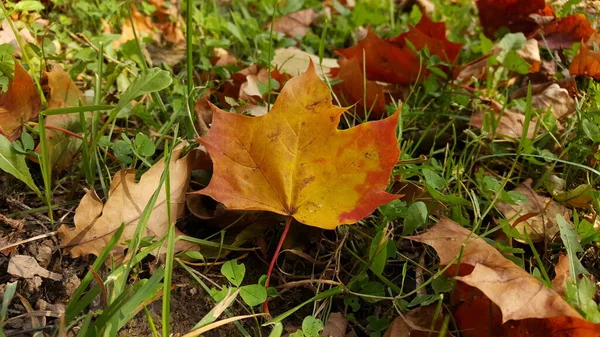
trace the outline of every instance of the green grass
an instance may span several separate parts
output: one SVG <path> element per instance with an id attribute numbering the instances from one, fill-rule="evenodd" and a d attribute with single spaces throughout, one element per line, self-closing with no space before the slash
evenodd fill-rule
<path id="1" fill-rule="evenodd" d="M 489 242 L 550 287 L 559 251 L 581 252 L 598 244 L 600 239 L 587 215 L 599 211 L 600 194 L 593 189 L 589 209 L 574 208 L 574 231 L 583 246 L 576 240 L 567 247 L 558 239 L 535 243 L 515 232 L 496 206 L 519 198 L 509 192 L 527 178 L 536 178 L 534 189 L 544 195 L 551 195 L 546 183 L 553 174 L 566 180 L 566 192 L 586 184 L 596 189 L 600 176 L 598 145 L 600 141 L 600 84 L 590 79 L 578 79 L 579 94 L 574 116 L 563 122 L 561 131 L 550 113 L 533 109 L 531 87 L 525 98 L 509 99 L 516 87 L 506 85 L 513 63 L 494 61 L 496 66 L 489 74 L 490 80 L 476 83 L 471 91 L 434 72 L 427 80 L 406 88 L 405 100 L 388 105 L 388 112 L 403 109 L 397 133 L 402 156 L 394 172 L 400 183 L 423 191 L 420 198 L 399 200 L 383 206 L 358 224 L 311 236 L 297 233 L 289 243 L 301 253 L 281 255 L 278 260 L 279 276 L 302 275 L 276 287 L 265 289 L 270 300 L 278 305 L 272 317 L 262 317 L 260 306 L 238 294 L 264 288 L 268 262 L 250 242 L 241 247 L 233 244 L 241 231 L 236 225 L 247 220 L 243 216 L 214 228 L 198 228 L 196 237 L 176 235 L 175 224 L 170 222 L 167 237 L 147 239 L 143 235 L 161 187 L 171 185 L 168 165 L 128 244 L 128 261 L 117 264 L 108 253 L 120 241 L 123 225 L 90 265 L 67 306 L 63 322 L 52 332 L 56 335 L 114 336 L 134 318 L 145 320 L 153 336 L 172 334 L 174 294 L 182 286 L 178 280 L 187 278 L 199 292 L 197 301 L 206 301 L 212 309 L 197 313 L 197 321 L 188 327 L 190 336 L 212 329 L 222 329 L 221 323 L 232 322 L 239 336 L 281 336 L 283 325 L 292 324 L 312 337 L 302 322 L 325 321 L 330 312 L 342 311 L 358 335 L 381 336 L 396 315 L 426 304 L 435 304 L 437 314 L 448 309 L 454 286 L 444 273 L 450 266 L 438 266 L 433 250 L 409 244 L 401 236 L 423 233 L 444 214 Z M 356 44 L 355 29 L 368 25 L 380 36 L 393 37 L 417 23 L 420 12 L 416 7 L 399 11 L 391 1 L 358 1 L 357 8 L 344 10 L 328 19 L 322 16 L 302 39 L 292 39 L 265 27 L 279 17 L 299 9 L 324 9 L 320 0 L 299 1 L 302 7 L 270 1 L 246 0 L 227 2 L 181 0 L 179 11 L 185 21 L 186 58 L 173 67 L 150 64 L 143 47 L 149 42 L 135 32 L 135 39 L 117 50 L 110 44 L 117 37 L 102 31 L 103 20 L 115 28 L 133 18 L 127 2 L 116 0 L 60 1 L 39 12 L 52 23 L 43 29 L 32 22 L 9 22 L 13 31 L 27 26 L 42 41 L 55 39 L 63 48 L 49 51 L 18 40 L 25 63 L 32 74 L 40 74 L 51 61 L 61 64 L 82 87 L 94 93 L 92 105 L 46 110 L 47 102 L 32 133 L 40 140 L 39 169 L 30 168 L 43 187 L 41 202 L 33 192 L 25 198 L 37 206 L 34 210 L 8 214 L 18 218 L 34 212 L 48 214 L 52 230 L 65 207 L 73 208 L 73 201 L 56 201 L 56 192 L 64 189 L 63 180 L 75 181 L 76 195 L 81 195 L 82 187 L 99 190 L 106 197 L 114 173 L 121 168 L 137 168 L 140 174 L 163 157 L 167 163 L 175 146 L 185 139 L 196 147 L 195 138 L 203 135 L 208 127 L 195 119 L 194 105 L 205 93 L 218 92 L 237 70 L 253 64 L 269 68 L 274 50 L 295 45 L 322 58 L 335 56 L 335 50 Z M 451 41 L 465 43 L 457 63 L 464 64 L 481 56 L 490 41 L 482 37 L 473 3 L 437 0 L 433 19 L 446 21 Z M 58 175 L 50 168 L 45 123 L 47 116 L 67 113 L 78 114 L 83 128 L 79 162 Z M 492 98 L 508 110 L 523 108 L 525 131 L 534 118 L 542 120 L 546 132 L 529 140 L 525 135 L 511 140 L 490 137 L 498 127 L 499 115 L 486 114 L 484 130 L 467 126 L 470 116 Z M 589 294 L 590 285 L 580 280 L 566 297 L 589 320 L 597 320 L 598 306 Z M 236 258 L 244 258 L 244 284 L 235 284 L 218 266 Z M 212 67 L 210 60 L 213 48 L 225 48 L 241 60 L 239 66 Z M 343 117 L 343 129 L 364 122 L 361 114 L 369 116 L 371 107 L 354 107 Z M 8 283 L 0 313 L 0 337 L 10 316 L 7 312 L 15 286 Z M 174 246 L 180 240 L 196 243 L 201 249 L 197 255 L 174 254 Z M 278 226 L 260 232 L 271 253 L 282 229 Z M 140 133 L 152 142 L 155 151 L 145 156 L 135 142 Z M 439 60 L 421 51 L 423 64 L 442 70 Z M 152 316 L 151 302 L 162 300 L 160 319 Z M 456 325 L 447 317 L 441 330 L 456 334 Z M 158 247 L 166 253 L 163 260 L 149 258 L 150 252 Z M 550 53 L 541 53 L 545 59 L 556 61 L 559 69 L 567 68 Z M 278 91 L 269 89 L 265 102 L 274 103 Z M 499 233 L 511 240 L 524 240 L 511 246 L 499 239 Z M 152 12 L 148 3 L 136 5 L 139 11 Z M 7 58 L 0 47 L 0 64 L 8 64 Z M 34 76 L 39 93 L 44 92 L 38 76 Z M 4 18 L 13 7 L 1 5 Z M 92 304 L 95 298 L 102 298 L 102 307 Z M 115 154 L 122 162 L 113 161 L 106 153 Z M 207 178 L 198 177 L 196 187 L 205 183 Z M 576 49 L 563 51 L 567 57 L 573 56 Z M 218 103 L 215 93 L 210 101 Z M 167 192 L 167 206 L 172 198 Z"/>

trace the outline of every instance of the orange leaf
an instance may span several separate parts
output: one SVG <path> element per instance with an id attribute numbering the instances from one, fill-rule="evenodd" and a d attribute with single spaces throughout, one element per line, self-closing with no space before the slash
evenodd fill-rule
<path id="1" fill-rule="evenodd" d="M 541 43 L 545 42 L 547 47 L 552 49 L 561 48 L 569 48 L 576 42 L 589 40 L 596 32 L 584 14 L 574 14 L 558 19 L 553 23 L 544 27 L 543 33 L 544 37 Z"/>
<path id="2" fill-rule="evenodd" d="M 569 69 L 569 73 L 574 76 L 580 75 L 592 77 L 596 79 L 600 79 L 600 51 L 590 51 L 586 45 L 582 43 L 579 50 L 577 54 L 573 59 L 570 65 Z"/>
<path id="3" fill-rule="evenodd" d="M 366 37 L 357 44 L 349 48 L 336 50 L 336 53 L 348 59 L 357 58 L 359 64 L 362 70 L 366 72 L 366 77 L 369 80 L 400 84 L 407 84 L 415 82 L 419 74 L 420 64 L 418 56 L 407 48 L 402 49 L 393 44 L 382 39 L 374 33 L 369 30 Z M 363 68 L 363 54 L 366 71 Z"/>
<path id="4" fill-rule="evenodd" d="M 11 142 L 20 137 L 22 124 L 37 116 L 41 108 L 41 101 L 32 79 L 28 73 L 17 60 L 14 61 L 15 67 L 13 81 L 8 85 L 8 89 L 4 94 L 0 95 L 0 134 L 5 135 Z"/>
<path id="5" fill-rule="evenodd" d="M 307 72 L 288 81 L 282 90 L 270 112 L 262 117 L 251 117 L 225 112 L 213 106 L 213 124 L 209 132 L 201 141 L 208 151 L 214 164 L 214 173 L 209 185 L 198 193 L 210 196 L 230 209 L 245 210 L 265 210 L 293 217 L 304 224 L 332 230 L 340 224 L 354 223 L 368 215 L 377 207 L 399 197 L 385 192 L 391 172 L 399 157 L 399 151 L 395 134 L 399 111 L 387 119 L 362 124 L 347 130 L 337 130 L 341 115 L 347 109 L 331 105 L 331 96 L 327 87 L 317 76 L 312 63 Z"/>
<path id="6" fill-rule="evenodd" d="M 540 13 L 552 9 L 546 8 L 545 0 L 477 0 L 476 3 L 478 8 L 480 21 L 486 36 L 493 39 L 495 38 L 495 34 L 500 28 L 504 27 L 508 28 L 511 32 L 522 32 L 526 35 L 533 33 L 538 29 L 537 23 L 530 19 L 530 15 Z"/>
<path id="7" fill-rule="evenodd" d="M 48 80 L 48 86 L 50 90 L 50 96 L 48 102 L 48 109 L 54 109 L 79 106 L 80 102 L 83 98 L 83 95 L 69 76 L 60 66 L 55 66 L 53 70 L 46 73 Z M 77 152 L 81 144 L 81 140 L 58 130 L 48 129 L 46 133 L 47 143 L 47 147 L 49 154 L 49 162 L 54 171 L 59 171 L 69 166 L 73 163 L 73 158 Z M 68 130 L 78 134 L 81 131 L 80 118 L 79 114 L 61 114 L 57 115 L 51 115 L 46 118 L 46 125 L 53 126 Z M 39 153 L 42 151 L 39 144 L 35 151 Z"/>
<path id="8" fill-rule="evenodd" d="M 356 103 L 360 108 L 356 110 L 360 112 L 364 111 L 364 107 L 371 111 L 371 115 L 376 119 L 380 118 L 386 112 L 385 108 L 386 104 L 386 97 L 382 86 L 381 86 L 374 81 L 368 80 L 364 83 L 364 76 L 358 58 L 347 59 L 341 56 L 338 61 L 340 66 L 339 70 L 333 79 L 342 81 L 334 86 L 335 93 L 345 102 L 349 104 Z"/>

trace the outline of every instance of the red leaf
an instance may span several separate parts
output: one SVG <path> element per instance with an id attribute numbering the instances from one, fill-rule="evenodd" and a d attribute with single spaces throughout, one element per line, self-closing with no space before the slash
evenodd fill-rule
<path id="1" fill-rule="evenodd" d="M 479 18 L 484 30 L 484 34 L 489 38 L 495 38 L 495 34 L 500 28 L 504 27 L 508 28 L 511 32 L 522 32 L 526 35 L 533 33 L 538 29 L 538 25 L 529 18 L 530 14 L 539 14 L 550 9 L 546 7 L 545 0 L 478 0 L 476 2 L 479 12 Z"/>
<path id="2" fill-rule="evenodd" d="M 584 14 L 574 14 L 566 17 L 557 19 L 554 23 L 544 27 L 543 34 L 545 39 L 540 39 L 541 44 L 545 42 L 547 47 L 552 49 L 561 48 L 569 48 L 576 42 L 589 40 L 596 32 Z"/>
<path id="3" fill-rule="evenodd" d="M 600 51 L 590 51 L 585 44 L 581 44 L 580 48 L 577 54 L 574 58 L 569 68 L 569 73 L 574 76 L 580 75 L 583 76 L 587 76 L 595 78 L 600 80 Z"/>

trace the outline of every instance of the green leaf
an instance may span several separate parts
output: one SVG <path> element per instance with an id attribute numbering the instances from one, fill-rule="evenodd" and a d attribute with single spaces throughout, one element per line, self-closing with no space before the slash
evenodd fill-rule
<path id="1" fill-rule="evenodd" d="M 501 60 L 503 66 L 511 71 L 517 72 L 521 74 L 525 74 L 529 73 L 529 68 L 532 66 L 527 62 L 520 56 L 514 51 L 509 51 L 504 55 L 503 60 Z"/>
<path id="2" fill-rule="evenodd" d="M 387 221 L 392 221 L 397 219 L 401 217 L 404 217 L 408 209 L 406 206 L 407 205 L 405 201 L 400 200 L 396 199 L 380 207 L 380 210 L 385 217 L 386 217 Z"/>
<path id="3" fill-rule="evenodd" d="M 499 41 L 498 45 L 502 50 L 507 52 L 510 51 L 515 51 L 520 49 L 528 42 L 524 34 L 519 32 L 520 33 L 511 33 L 507 34 Z M 503 59 L 497 58 L 501 61 Z"/>
<path id="4" fill-rule="evenodd" d="M 250 306 L 256 306 L 265 302 L 267 298 L 267 291 L 265 287 L 261 285 L 257 284 L 253 284 L 251 285 L 247 285 L 240 288 L 240 295 L 245 303 Z"/>
<path id="5" fill-rule="evenodd" d="M 446 183 L 445 181 L 440 175 L 433 171 L 429 169 L 423 169 L 423 174 L 425 178 L 425 181 L 433 187 L 438 190 L 444 187 L 445 187 Z"/>
<path id="6" fill-rule="evenodd" d="M 134 99 L 145 94 L 162 90 L 170 86 L 173 80 L 171 76 L 170 72 L 157 68 L 152 68 L 147 71 L 135 79 L 121 95 L 117 108 L 120 109 L 129 103 Z"/>
<path id="7" fill-rule="evenodd" d="M 23 147 L 24 151 L 33 150 L 35 145 L 34 142 L 33 138 L 30 133 L 24 132 L 21 135 L 21 140 Z"/>
<path id="8" fill-rule="evenodd" d="M 417 228 L 425 223 L 428 215 L 428 211 L 426 206 L 423 202 L 419 201 L 410 205 L 408 209 L 408 214 L 405 219 L 403 228 L 402 235 L 408 235 L 413 233 Z"/>
<path id="9" fill-rule="evenodd" d="M 363 286 L 360 291 L 361 294 L 372 296 L 377 296 L 381 297 L 385 296 L 385 290 L 384 286 L 380 283 L 374 281 L 370 281 Z M 374 303 L 378 301 L 379 301 L 379 299 L 368 297 L 362 297 L 363 299 L 364 300 L 370 303 Z"/>
<path id="10" fill-rule="evenodd" d="M 2 135 L 0 135 L 0 170 L 1 170 L 12 175 L 26 184 L 30 188 L 39 195 L 41 195 L 40 191 L 35 184 L 25 161 L 25 155 L 17 153 L 8 139 Z"/>
<path id="11" fill-rule="evenodd" d="M 45 7 L 40 1 L 26 0 L 25 1 L 21 1 L 16 4 L 13 8 L 14 12 L 29 11 L 33 11 L 37 12 L 41 11 L 45 9 Z"/>
<path id="12" fill-rule="evenodd" d="M 142 133 L 137 133 L 135 139 L 135 146 L 138 154 L 142 156 L 146 157 L 150 156 L 154 154 L 156 149 L 154 144 L 146 135 Z"/>
<path id="13" fill-rule="evenodd" d="M 283 333 L 283 324 L 281 323 L 276 323 L 270 333 L 268 337 L 281 337 Z"/>
<path id="14" fill-rule="evenodd" d="M 236 286 L 240 286 L 244 278 L 246 269 L 244 264 L 238 264 L 236 260 L 231 260 L 223 264 L 221 268 L 221 272 L 232 284 Z"/>
<path id="15" fill-rule="evenodd" d="M 561 238 L 566 248 L 568 254 L 570 269 L 570 274 L 573 279 L 577 279 L 579 275 L 586 274 L 590 274 L 583 266 L 579 260 L 577 256 L 577 252 L 583 252 L 583 248 L 581 246 L 579 242 L 578 237 L 574 230 L 572 225 L 563 218 L 560 214 L 556 214 L 556 219 L 559 227 L 560 233 Z"/>
<path id="16" fill-rule="evenodd" d="M 589 139 L 596 143 L 600 142 L 600 128 L 593 122 L 587 119 L 583 119 L 582 124 L 583 130 Z"/>
<path id="17" fill-rule="evenodd" d="M 381 229 L 375 236 L 372 241 L 370 246 L 369 257 L 371 261 L 370 269 L 377 275 L 381 275 L 387 262 L 387 243 L 388 239 L 384 237 L 385 231 Z"/>
<path id="18" fill-rule="evenodd" d="M 305 317 L 302 323 L 302 330 L 305 336 L 308 337 L 320 337 L 319 332 L 323 329 L 324 325 L 322 321 L 319 319 L 312 316 L 308 316 L 306 317 Z"/>

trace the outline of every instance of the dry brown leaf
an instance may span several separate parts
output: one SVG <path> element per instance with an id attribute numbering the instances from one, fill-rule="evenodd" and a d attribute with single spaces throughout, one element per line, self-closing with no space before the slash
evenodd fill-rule
<path id="1" fill-rule="evenodd" d="M 315 66 L 316 71 L 320 78 L 324 78 L 326 73 L 327 75 L 332 68 L 337 68 L 339 67 L 337 59 L 327 58 L 323 58 L 321 64 L 319 61 L 319 57 L 303 51 L 296 47 L 289 47 L 287 48 L 280 48 L 275 50 L 274 56 L 271 64 L 276 67 L 280 71 L 295 76 L 305 72 L 308 69 L 311 59 Z"/>
<path id="2" fill-rule="evenodd" d="M 537 109 L 544 110 L 550 109 L 553 115 L 560 119 L 571 116 L 575 111 L 575 100 L 570 95 L 567 89 L 562 88 L 556 83 L 549 86 L 539 94 L 532 96 L 532 106 Z"/>
<path id="3" fill-rule="evenodd" d="M 566 316 L 579 319 L 583 317 L 565 301 L 553 290 L 543 285 L 540 281 L 512 262 L 507 259 L 493 247 L 466 228 L 449 219 L 444 217 L 432 228 L 422 235 L 407 237 L 408 239 L 424 243 L 433 247 L 438 254 L 441 266 L 457 262 L 456 259 L 459 255 L 461 266 L 466 265 L 473 267 L 472 272 L 455 277 L 460 281 L 480 290 L 494 303 L 499 307 L 502 313 L 502 323 L 512 320 L 524 320 L 530 318 L 554 318 Z"/>
<path id="4" fill-rule="evenodd" d="M 14 51 L 14 56 L 19 58 L 22 54 L 21 49 L 16 39 L 16 37 L 10 26 L 9 22 L 7 20 L 3 20 L 1 26 L 2 30 L 0 32 L 0 44 L 12 44 Z M 25 42 L 31 43 L 35 42 L 35 38 L 27 28 L 23 28 L 18 32 L 21 40 Z"/>
<path id="5" fill-rule="evenodd" d="M 7 272 L 12 275 L 28 279 L 32 278 L 37 275 L 45 278 L 49 278 L 56 281 L 60 281 L 63 275 L 51 272 L 40 266 L 34 257 L 25 255 L 13 255 L 9 261 Z"/>
<path id="6" fill-rule="evenodd" d="M 384 337 L 420 337 L 437 336 L 443 324 L 443 315 L 440 313 L 437 317 L 435 316 L 437 305 L 431 305 L 426 307 L 418 307 L 401 316 L 396 317 L 384 335 Z M 435 320 L 435 331 L 431 331 L 432 322 Z M 454 335 L 447 333 L 449 337 Z"/>
<path id="7" fill-rule="evenodd" d="M 509 111 L 504 111 L 498 121 L 497 117 L 492 114 L 488 114 L 489 118 L 494 118 L 497 120 L 493 124 L 497 127 L 493 131 L 491 127 L 491 122 L 485 123 L 485 129 L 493 135 L 500 135 L 507 136 L 514 139 L 520 139 L 524 130 L 525 116 L 520 113 Z M 484 129 L 484 117 L 486 113 L 482 111 L 478 111 L 471 116 L 470 125 L 477 128 Z M 527 138 L 532 139 L 535 137 L 535 130 L 537 122 L 536 117 L 531 119 L 527 133 Z"/>
<path id="8" fill-rule="evenodd" d="M 113 250 L 116 259 L 123 259 L 125 247 L 121 243 L 132 238 L 141 215 L 152 195 L 158 187 L 164 168 L 164 159 L 161 159 L 142 175 L 137 184 L 135 180 L 135 171 L 131 169 L 118 171 L 114 177 L 110 188 L 108 200 L 104 205 L 93 189 L 89 191 L 82 199 L 75 213 L 75 228 L 72 229 L 65 225 L 61 226 L 58 231 L 61 239 L 61 245 L 66 248 L 73 257 L 84 256 L 90 254 L 98 255 L 122 223 L 126 226 L 120 241 Z M 144 236 L 154 236 L 159 239 L 167 233 L 169 224 L 184 216 L 186 195 L 192 168 L 198 150 L 194 150 L 184 157 L 180 159 L 184 144 L 180 144 L 173 151 L 170 162 L 171 204 L 171 219 L 167 219 L 167 209 L 165 187 L 163 186 L 150 216 Z M 176 251 L 183 251 L 193 246 L 183 241 L 176 241 Z M 180 231 L 176 230 L 176 235 L 182 235 Z"/>
<path id="9" fill-rule="evenodd" d="M 505 218 L 510 220 L 512 227 L 517 229 L 521 235 L 527 234 L 533 242 L 549 241 L 560 231 L 556 219 L 556 214 L 560 214 L 563 218 L 570 219 L 571 215 L 571 211 L 553 200 L 539 195 L 531 188 L 532 180 L 528 179 L 512 191 L 524 195 L 527 201 L 513 205 L 503 202 L 498 202 L 496 206 L 504 216 Z M 521 242 L 527 242 L 522 239 L 515 239 Z"/>
<path id="10" fill-rule="evenodd" d="M 273 31 L 282 33 L 290 37 L 295 38 L 301 38 L 305 36 L 308 30 L 308 28 L 313 21 L 315 17 L 315 13 L 313 9 L 309 7 L 309 9 L 302 10 L 292 13 L 280 18 L 274 20 L 273 25 Z M 270 29 L 271 24 L 267 25 L 267 29 Z"/>
<path id="11" fill-rule="evenodd" d="M 565 291 L 566 283 L 570 278 L 570 272 L 569 259 L 567 255 L 563 253 L 559 254 L 559 259 L 554 269 L 555 271 L 555 276 L 552 281 L 552 285 L 555 291 L 563 297 L 565 296 Z"/>
<path id="12" fill-rule="evenodd" d="M 15 65 L 13 81 L 8 85 L 8 89 L 4 94 L 0 95 L 0 134 L 4 135 L 11 141 L 17 140 L 21 133 L 23 123 L 37 116 L 41 108 L 42 104 L 33 80 L 28 73 L 19 62 L 15 60 Z"/>
<path id="13" fill-rule="evenodd" d="M 322 336 L 329 337 L 345 337 L 348 324 L 348 319 L 340 312 L 335 312 L 330 314 L 327 320 L 321 333 Z"/>

